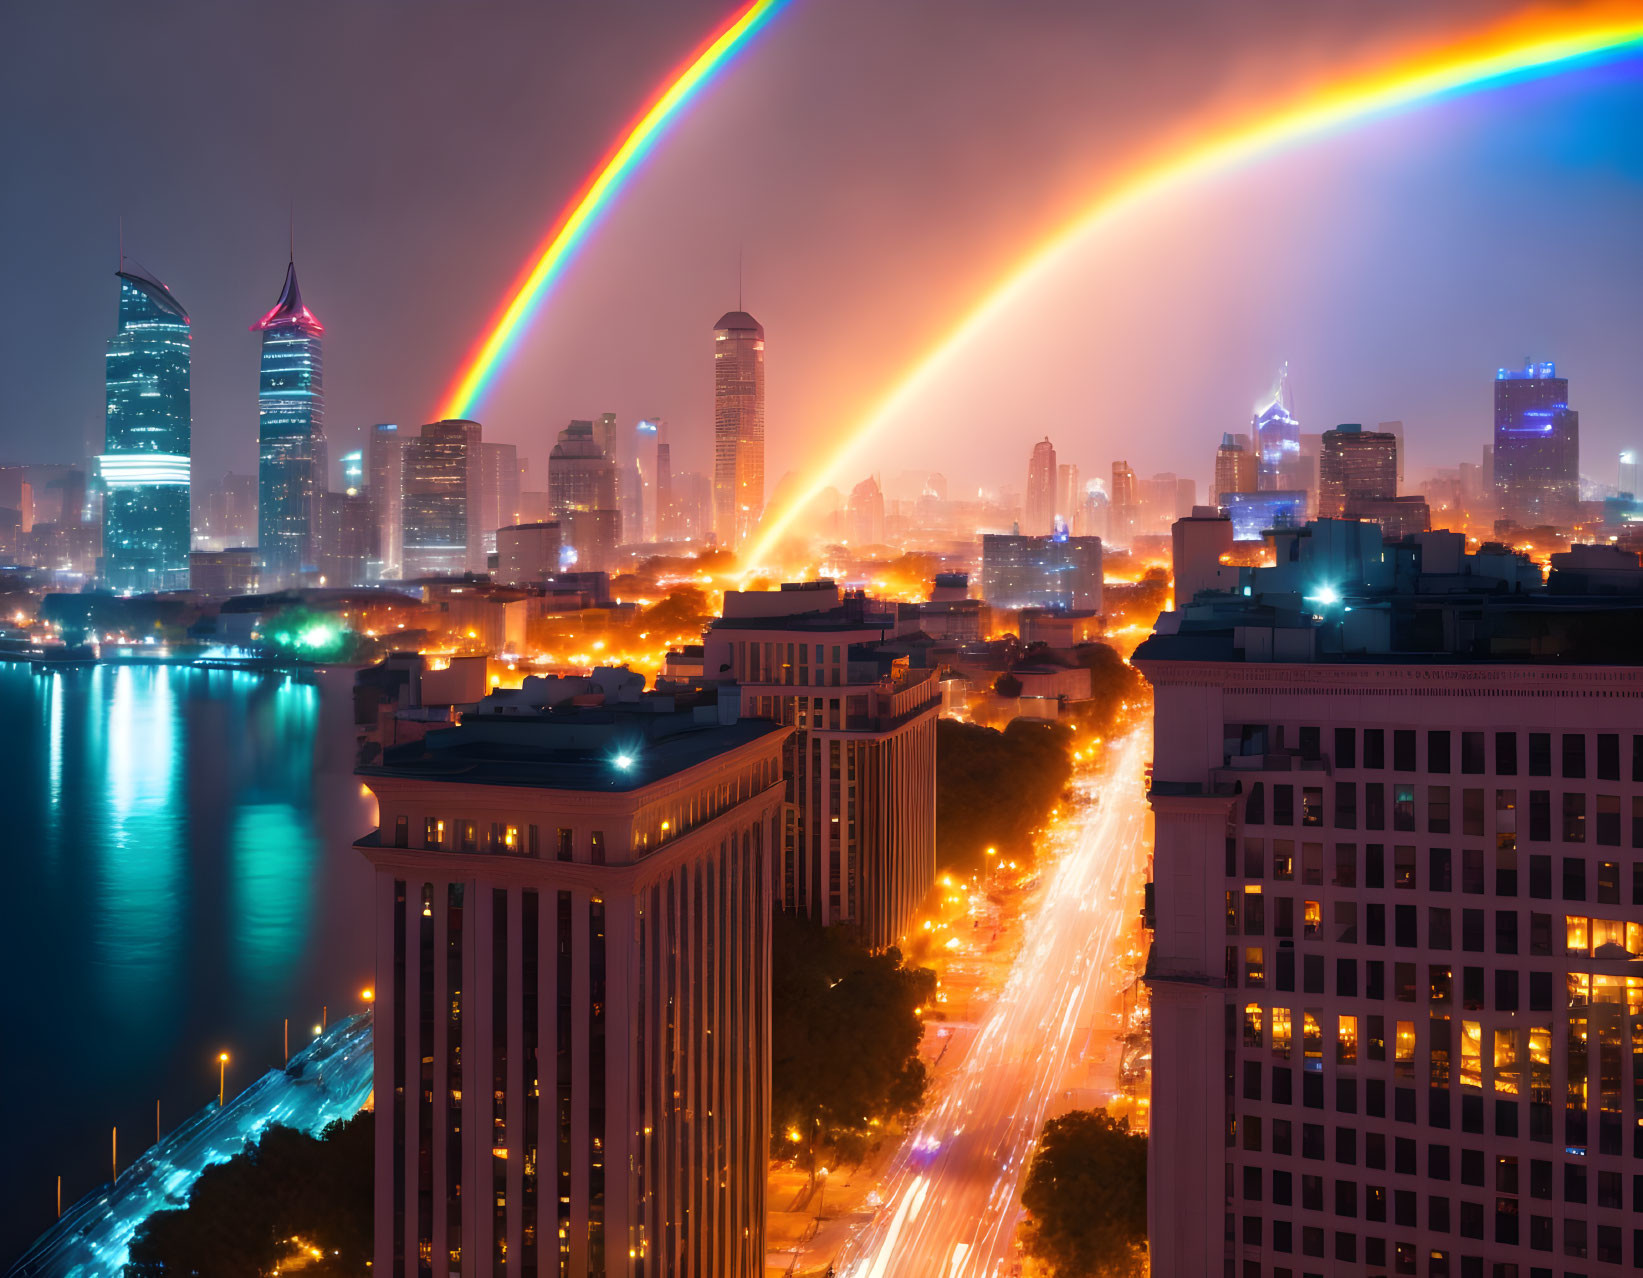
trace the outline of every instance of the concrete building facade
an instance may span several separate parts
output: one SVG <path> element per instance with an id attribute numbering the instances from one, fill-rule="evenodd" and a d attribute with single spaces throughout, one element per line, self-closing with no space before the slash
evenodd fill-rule
<path id="1" fill-rule="evenodd" d="M 1280 569 L 1244 569 L 1250 592 L 1167 614 L 1134 659 L 1155 687 L 1153 949 L 1149 961 L 1153 1038 L 1149 1216 L 1154 1274 L 1294 1278 L 1307 1274 L 1481 1278 L 1619 1275 L 1643 1265 L 1643 1237 L 1632 1214 L 1643 1161 L 1643 970 L 1643 596 L 1602 598 L 1579 576 L 1538 593 L 1538 574 L 1517 555 L 1465 555 L 1458 535 L 1433 533 L 1396 548 L 1315 525 L 1280 550 Z"/>
<path id="2" fill-rule="evenodd" d="M 875 654 L 875 647 L 896 634 L 896 615 L 858 596 L 844 597 L 830 581 L 785 584 L 779 591 L 725 592 L 724 615 L 704 635 L 704 677 L 735 680 L 741 687 L 743 713 L 769 718 L 794 729 L 784 746 L 783 765 L 788 805 L 774 873 L 776 902 L 825 924 L 849 923 L 875 948 L 895 944 L 908 934 L 935 875 L 935 725 L 942 693 L 934 670 L 911 668 L 907 659 Z"/>
<path id="3" fill-rule="evenodd" d="M 372 863 L 377 930 L 375 1272 L 409 1278 L 437 1274 L 718 1275 L 757 1278 L 764 1265 L 764 1184 L 769 1141 L 770 850 L 780 834 L 782 728 L 735 717 L 733 696 L 692 708 L 657 696 L 599 708 L 479 706 L 458 727 L 388 751 L 381 764 L 359 770 L 379 803 L 379 829 L 356 844 Z"/>

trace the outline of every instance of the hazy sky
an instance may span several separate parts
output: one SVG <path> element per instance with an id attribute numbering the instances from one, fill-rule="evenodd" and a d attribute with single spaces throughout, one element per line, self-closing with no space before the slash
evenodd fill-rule
<path id="1" fill-rule="evenodd" d="M 730 9 L 723 1 L 485 4 L 328 3 L 7 6 L 0 46 L 0 207 L 10 300 L 0 311 L 0 363 L 8 390 L 0 447 L 5 460 L 78 460 L 101 443 L 103 348 L 114 324 L 117 219 L 129 252 L 170 285 L 193 315 L 196 478 L 255 466 L 257 338 L 246 329 L 278 295 L 291 205 L 304 298 L 326 325 L 327 428 L 336 457 L 373 421 L 424 421 L 552 216 L 660 78 Z M 477 416 L 543 467 L 553 433 L 573 415 L 667 416 L 684 466 L 706 467 L 712 321 L 735 304 L 737 251 L 745 255 L 745 305 L 766 325 L 770 483 L 846 428 L 1014 261 L 1136 155 L 1196 133 L 1231 107 L 1278 99 L 1405 46 L 1476 29 L 1512 10 L 1482 3 L 1036 3 L 1031 0 L 796 0 L 674 128 L 578 260 Z M 1303 428 L 1403 418 L 1415 469 L 1475 456 L 1487 439 L 1492 369 L 1530 356 L 1560 361 L 1581 414 L 1586 473 L 1612 482 L 1614 451 L 1642 440 L 1643 66 L 1636 62 L 1457 100 L 1307 145 L 1204 186 L 1089 250 L 979 341 L 856 469 L 941 469 L 957 486 L 1023 482 L 1030 442 L 1045 433 L 1091 476 L 1122 456 L 1143 473 L 1169 469 L 1204 479 L 1220 431 L 1241 428 L 1278 362 L 1289 359 Z"/>

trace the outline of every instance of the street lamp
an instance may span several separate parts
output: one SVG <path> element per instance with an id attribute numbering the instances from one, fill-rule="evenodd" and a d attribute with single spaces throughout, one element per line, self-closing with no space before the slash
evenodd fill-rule
<path id="1" fill-rule="evenodd" d="M 817 1205 L 816 1218 L 819 1224 L 822 1218 L 823 1212 L 822 1204 L 824 1199 L 826 1180 L 829 1174 L 829 1168 L 824 1166 L 819 1169 L 817 1173 L 819 1180 L 817 1196 Z"/>
<path id="2" fill-rule="evenodd" d="M 361 997 L 364 1002 L 369 1005 L 374 1001 L 374 989 L 370 988 L 366 988 L 361 991 Z"/>
<path id="3" fill-rule="evenodd" d="M 220 1052 L 219 1057 L 219 1109 L 224 1108 L 225 1094 L 225 1085 L 226 1065 L 230 1058 L 228 1052 Z"/>

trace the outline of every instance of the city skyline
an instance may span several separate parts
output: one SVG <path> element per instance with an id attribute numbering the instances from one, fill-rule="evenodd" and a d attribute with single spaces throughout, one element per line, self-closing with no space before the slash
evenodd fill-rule
<path id="1" fill-rule="evenodd" d="M 1391 160 L 1387 148 L 1412 141 L 1400 120 L 1376 123 L 1311 155 L 1316 176 L 1269 227 L 1237 227 L 1251 271 L 1272 268 L 1273 293 L 1289 292 L 1294 308 L 1249 307 L 1253 294 L 1220 269 L 1208 275 L 1194 303 L 1210 313 L 1237 313 L 1250 335 L 1213 356 L 1213 374 L 1190 330 L 1174 338 L 1175 357 L 1195 360 L 1204 375 L 1185 379 L 1135 378 L 1162 398 L 1167 431 L 1159 436 L 1159 452 L 1192 421 L 1214 415 L 1221 430 L 1238 430 L 1260 368 L 1288 359 L 1295 370 L 1301 417 L 1310 423 L 1403 418 L 1420 439 L 1410 458 L 1415 470 L 1465 450 L 1489 413 L 1463 369 L 1509 365 L 1524 351 L 1552 351 L 1582 383 L 1590 457 L 1599 458 L 1634 445 L 1625 407 L 1635 393 L 1608 322 L 1639 266 L 1633 247 L 1616 236 L 1636 198 L 1636 157 L 1624 124 L 1643 109 L 1631 78 L 1578 68 L 1563 76 L 1422 110 L 1430 139 Z M 662 409 L 674 426 L 671 448 L 679 471 L 707 469 L 710 394 L 689 354 L 703 299 L 730 283 L 744 241 L 748 303 L 782 334 L 783 361 L 770 388 L 770 413 L 785 429 L 771 440 L 766 479 L 772 488 L 784 473 L 818 459 L 809 451 L 863 411 L 870 399 L 933 331 L 933 311 L 894 299 L 908 340 L 882 343 L 865 359 L 844 355 L 839 317 L 845 283 L 872 296 L 908 279 L 869 245 L 812 237 L 807 259 L 850 249 L 879 275 L 834 271 L 836 282 L 818 287 L 815 269 L 791 261 L 756 227 L 674 229 L 720 247 L 694 265 L 644 255 L 658 246 L 648 209 L 656 197 L 685 178 L 682 168 L 723 133 L 752 95 L 782 105 L 771 77 L 794 70 L 798 37 L 836 39 L 835 20 L 795 5 L 785 11 L 677 126 L 573 265 L 561 292 L 539 317 L 495 391 L 473 414 L 493 440 L 515 444 L 523 455 L 539 459 L 557 422 L 607 403 L 627 422 Z M 446 281 L 424 262 L 414 273 L 416 294 L 439 302 L 434 315 L 408 338 L 421 357 L 401 365 L 405 352 L 382 347 L 379 307 L 409 301 L 412 281 L 375 278 L 389 263 L 376 254 L 340 256 L 336 245 L 353 237 L 356 218 L 326 207 L 330 197 L 315 193 L 316 208 L 297 207 L 296 228 L 310 266 L 305 274 L 331 329 L 330 397 L 339 453 L 363 443 L 362 433 L 374 420 L 431 421 L 438 383 L 453 373 L 524 254 L 531 236 L 505 237 L 513 246 L 489 268 Z M 127 203 L 127 235 L 149 258 L 168 262 L 167 277 L 196 309 L 197 455 L 205 475 L 246 470 L 250 445 L 243 387 L 251 348 L 230 349 L 225 296 L 239 312 L 262 303 L 261 288 L 238 258 L 290 218 L 290 208 L 233 198 L 238 217 L 201 240 L 188 212 L 111 194 L 100 226 L 76 211 L 74 239 L 48 258 L 57 274 L 79 272 L 112 238 L 112 223 Z M 1342 258 L 1323 231 L 1309 231 L 1282 262 L 1271 257 L 1280 231 L 1311 215 L 1326 186 L 1370 184 L 1362 194 L 1376 210 L 1430 190 L 1431 227 L 1394 229 L 1377 213 L 1358 251 L 1400 265 L 1369 278 L 1370 258 Z M 975 386 L 973 373 L 960 373 L 884 440 L 889 460 L 941 438 L 937 423 L 958 423 L 976 446 L 976 475 L 950 475 L 961 482 L 982 477 L 995 461 L 980 422 L 1004 405 L 999 385 Z M 569 318 L 595 304 L 586 290 L 621 281 L 622 261 L 636 251 L 647 264 L 648 304 L 638 332 L 650 356 L 639 364 L 610 352 L 590 357 Z M 1511 240 L 1537 237 L 1559 245 L 1589 301 L 1575 313 L 1547 307 L 1530 293 L 1489 279 L 1488 266 Z M 1487 191 L 1505 179 L 1509 163 L 1520 177 L 1528 166 L 1558 180 L 1581 212 L 1577 219 L 1532 195 L 1508 213 L 1486 215 L 1455 192 L 1469 185 Z M 1443 305 L 1476 313 L 1462 331 L 1436 314 L 1410 324 L 1391 300 L 1392 290 L 1417 267 L 1429 277 L 1469 283 Z M 1382 297 L 1384 304 L 1358 307 L 1346 328 L 1325 336 L 1298 321 L 1317 285 L 1305 283 L 1310 268 L 1326 265 L 1330 286 Z M 988 66 L 1011 82 L 1028 79 L 1030 54 L 1042 58 L 1049 31 L 1077 32 L 1077 19 L 1052 10 L 1039 26 L 1003 31 Z M 51 413 L 62 439 L 88 434 L 92 398 L 60 377 L 53 388 L 23 384 L 28 416 Z M 1022 215 L 996 211 L 991 226 L 967 225 L 944 246 L 975 260 L 982 275 L 1007 261 L 1010 235 L 999 230 Z M 1057 375 L 1028 387 L 1029 406 L 1063 419 L 1069 406 L 1086 402 L 1087 373 L 1071 358 L 1057 362 Z M 1070 456 L 1117 450 L 1118 430 L 1102 421 L 1140 407 L 1118 399 L 1089 421 L 1051 431 Z M 1459 9 L 1422 23 L 1405 14 L 1409 40 L 1429 42 L 1487 24 L 1491 11 Z M 1042 139 L 1054 172 L 1099 172 L 1108 161 L 1060 136 Z M 1214 204 L 1236 199 L 1245 186 L 1282 179 L 1300 163 L 1281 156 L 1217 185 Z M 1171 268 L 1148 279 L 1149 296 L 1134 298 L 1145 314 L 1181 298 Z M 681 34 L 667 58 L 658 46 L 645 75 L 622 85 L 622 107 L 640 99 L 656 72 L 689 43 Z M 1435 262 L 1424 244 L 1459 217 L 1476 233 Z M 59 343 L 29 364 L 69 372 L 86 364 L 73 343 Z M 1136 139 L 1178 117 L 1161 105 L 1138 116 Z M 933 153 L 947 181 L 964 177 L 962 162 L 948 146 Z M 780 181 L 741 184 L 755 201 L 793 188 Z M 55 317 L 50 332 L 85 331 L 88 322 L 76 312 Z M 1128 245 L 1156 266 L 1158 247 L 1144 235 Z M 296 170 L 319 161 L 280 151 L 283 167 Z M 1453 358 L 1414 357 L 1417 347 L 1452 348 Z M 893 22 L 886 38 L 911 40 L 911 26 Z M 914 200 L 898 194 L 887 229 Z M 360 272 L 371 276 L 369 302 L 361 309 Z M 39 337 L 24 331 L 12 349 L 26 352 Z M 1170 464 L 1130 452 L 1141 470 Z M 338 58 L 357 31 L 335 32 Z M 1193 216 L 1175 213 L 1172 230 L 1189 231 Z M 1096 103 L 1076 97 L 1059 105 L 1093 111 Z M 1389 381 L 1378 375 L 1389 359 L 1403 374 Z M 809 128 L 782 108 L 781 127 Z M 619 126 L 588 123 L 588 131 L 606 137 Z M 593 28 L 585 34 L 595 44 L 613 33 Z M 180 235 L 190 236 L 190 251 L 172 251 Z M 1119 278 L 1108 284 L 1133 294 L 1134 284 Z M 691 10 L 705 30 L 714 14 Z M 64 299 L 87 291 L 71 279 Z M 882 190 L 887 177 L 875 172 L 867 179 Z M 521 211 L 555 206 L 545 197 Z M 1107 272 L 1099 252 L 1089 267 Z M 1271 57 L 1281 44 L 1249 58 Z"/>

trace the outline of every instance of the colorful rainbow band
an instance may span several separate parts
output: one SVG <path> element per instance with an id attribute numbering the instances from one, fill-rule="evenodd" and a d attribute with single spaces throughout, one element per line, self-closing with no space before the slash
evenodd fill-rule
<path id="1" fill-rule="evenodd" d="M 438 414 L 442 418 L 470 417 L 576 251 L 670 125 L 711 80 L 791 0 L 753 0 L 743 6 L 692 54 L 651 100 L 560 213 L 508 297 L 505 307 L 492 321 L 447 393 Z"/>
<path id="2" fill-rule="evenodd" d="M 962 321 L 921 357 L 821 466 L 785 509 L 767 516 L 757 540 L 744 555 L 744 566 L 765 565 L 800 512 L 817 497 L 870 438 L 897 420 L 920 391 L 939 376 L 970 341 L 1035 285 L 1066 268 L 1063 258 L 1076 247 L 1151 200 L 1174 193 L 1189 184 L 1331 130 L 1455 94 L 1553 74 L 1625 56 L 1643 47 L 1643 21 L 1634 10 L 1624 17 L 1586 18 L 1585 25 L 1565 26 L 1552 37 L 1522 21 L 1458 48 L 1450 46 L 1408 59 L 1260 118 L 1217 133 L 1206 144 L 1140 167 L 1118 185 L 1100 192 L 1071 222 L 1052 232 L 990 289 Z"/>

